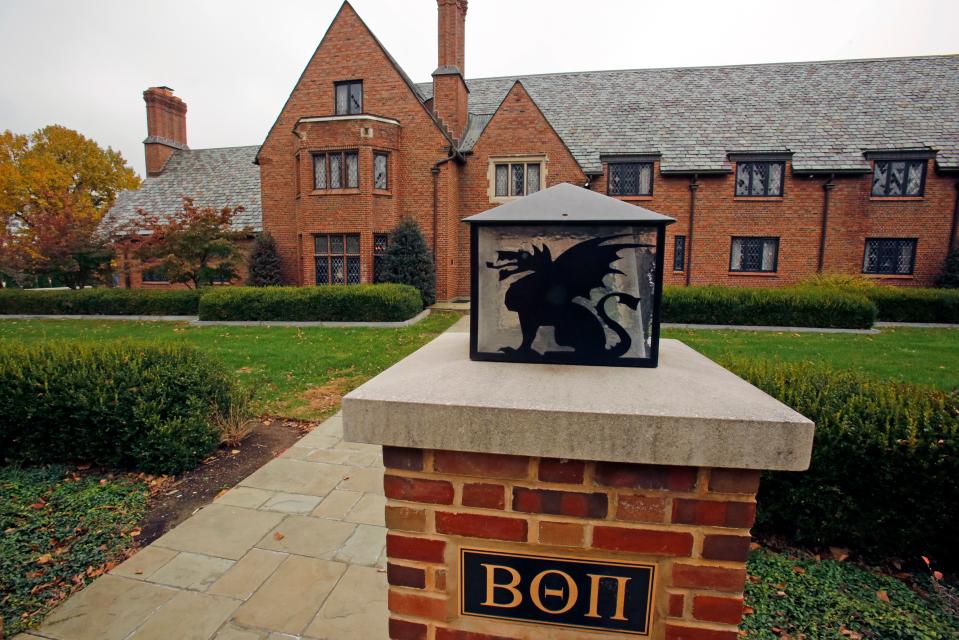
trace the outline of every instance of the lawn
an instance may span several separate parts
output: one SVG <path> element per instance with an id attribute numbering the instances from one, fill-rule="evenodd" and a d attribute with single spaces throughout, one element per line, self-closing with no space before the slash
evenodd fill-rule
<path id="1" fill-rule="evenodd" d="M 184 342 L 213 353 L 235 370 L 243 381 L 256 390 L 258 406 L 262 412 L 303 419 L 320 419 L 332 413 L 338 406 L 341 396 L 423 345 L 451 325 L 460 316 L 449 313 L 433 313 L 422 322 L 400 329 L 352 328 L 240 327 L 193 327 L 185 323 L 77 320 L 0 320 L 0 340 L 16 339 L 28 341 L 46 338 L 99 340 L 119 338 L 166 342 Z"/>
<path id="2" fill-rule="evenodd" d="M 680 340 L 711 358 L 721 360 L 726 356 L 746 356 L 787 361 L 807 361 L 825 364 L 837 368 L 858 369 L 880 379 L 897 380 L 933 386 L 949 392 L 959 388 L 959 329 L 884 329 L 878 334 L 780 333 L 737 330 L 722 331 L 665 329 L 662 337 Z"/>

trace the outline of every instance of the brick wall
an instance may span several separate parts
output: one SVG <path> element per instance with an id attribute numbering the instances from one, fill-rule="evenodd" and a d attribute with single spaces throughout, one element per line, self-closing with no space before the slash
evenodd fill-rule
<path id="1" fill-rule="evenodd" d="M 640 561 L 657 565 L 651 638 L 674 640 L 735 640 L 742 611 L 742 594 L 746 577 L 744 563 L 749 549 L 759 471 L 652 466 L 384 447 L 389 593 L 390 637 L 396 640 L 528 640 L 603 637 L 607 635 L 458 615 L 458 549 L 463 546 L 599 559 Z"/>

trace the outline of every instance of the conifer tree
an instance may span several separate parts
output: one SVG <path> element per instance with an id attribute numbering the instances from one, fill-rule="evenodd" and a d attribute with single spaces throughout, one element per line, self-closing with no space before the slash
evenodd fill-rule
<path id="1" fill-rule="evenodd" d="M 382 272 L 382 281 L 412 285 L 420 291 L 424 306 L 432 305 L 435 301 L 435 269 L 432 254 L 417 223 L 412 218 L 405 218 L 397 226 L 391 234 L 388 247 L 384 257 Z"/>
<path id="2" fill-rule="evenodd" d="M 946 288 L 959 288 L 959 249 L 950 252 L 946 260 L 945 268 L 938 281 L 938 286 Z"/>
<path id="3" fill-rule="evenodd" d="M 248 282 L 249 286 L 278 286 L 283 284 L 281 270 L 281 263 L 276 242 L 269 232 L 262 232 L 256 236 L 248 261 L 248 267 L 249 277 Z"/>

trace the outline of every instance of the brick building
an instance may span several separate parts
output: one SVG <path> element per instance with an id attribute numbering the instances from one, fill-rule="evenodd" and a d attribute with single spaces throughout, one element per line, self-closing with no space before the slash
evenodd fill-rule
<path id="1" fill-rule="evenodd" d="M 438 0 L 438 65 L 429 83 L 414 84 L 347 2 L 340 8 L 261 146 L 191 151 L 186 144 L 186 105 L 165 87 L 147 89 L 147 178 L 140 190 L 122 194 L 110 215 L 115 222 L 142 208 L 175 211 L 183 194 L 204 204 L 245 206 L 244 227 L 272 232 L 280 247 L 285 280 L 302 285 L 375 281 L 376 256 L 384 249 L 388 233 L 404 215 L 416 218 L 432 246 L 437 266 L 437 299 L 467 298 L 469 262 L 465 217 L 546 186 L 569 181 L 677 218 L 667 237 L 666 284 L 777 285 L 792 283 L 819 272 L 863 273 L 889 283 L 923 286 L 933 284 L 957 238 L 959 195 L 959 55 L 848 61 L 565 73 L 465 80 L 465 0 Z"/>

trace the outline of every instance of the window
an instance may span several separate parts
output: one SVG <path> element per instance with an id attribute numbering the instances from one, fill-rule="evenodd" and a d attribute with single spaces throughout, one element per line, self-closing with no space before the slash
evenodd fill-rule
<path id="1" fill-rule="evenodd" d="M 541 162 L 535 162 L 499 163 L 495 164 L 494 185 L 494 191 L 495 197 L 517 197 L 535 193 L 541 189 Z"/>
<path id="2" fill-rule="evenodd" d="M 673 271 L 684 271 L 685 267 L 686 240 L 686 236 L 680 235 L 676 235 L 674 241 Z"/>
<path id="3" fill-rule="evenodd" d="M 612 196 L 652 196 L 652 176 L 653 164 L 649 162 L 620 162 L 609 164 L 608 194 Z"/>
<path id="4" fill-rule="evenodd" d="M 785 162 L 737 162 L 735 195 L 742 197 L 778 197 L 783 195 L 783 178 Z"/>
<path id="5" fill-rule="evenodd" d="M 145 283 L 165 283 L 169 282 L 166 268 L 162 265 L 143 268 L 141 271 L 141 280 Z"/>
<path id="6" fill-rule="evenodd" d="M 909 275 L 913 273 L 917 240 L 911 239 L 875 238 L 866 240 L 865 245 L 863 268 L 863 273 L 870 274 L 901 275 Z"/>
<path id="7" fill-rule="evenodd" d="M 373 168 L 374 180 L 374 188 L 380 190 L 386 190 L 389 188 L 388 177 L 388 163 L 389 157 L 387 153 L 381 152 L 374 152 L 374 164 Z"/>
<path id="8" fill-rule="evenodd" d="M 347 81 L 335 83 L 335 115 L 358 114 L 363 113 L 363 96 L 362 81 Z"/>
<path id="9" fill-rule="evenodd" d="M 373 283 L 381 282 L 382 272 L 384 259 L 388 244 L 388 234 L 374 234 L 373 241 Z"/>
<path id="10" fill-rule="evenodd" d="M 358 171 L 358 158 L 356 151 L 336 152 L 313 154 L 314 178 L 314 190 L 332 189 L 358 188 L 359 184 Z"/>
<path id="11" fill-rule="evenodd" d="M 730 272 L 773 272 L 777 270 L 779 239 L 770 237 L 733 237 L 731 247 Z"/>
<path id="12" fill-rule="evenodd" d="M 874 169 L 871 195 L 879 197 L 919 197 L 923 196 L 926 167 L 926 160 L 899 160 L 889 161 L 877 160 L 874 164 Z"/>
<path id="13" fill-rule="evenodd" d="M 360 234 L 321 234 L 314 236 L 314 249 L 316 269 L 316 281 L 317 285 L 334 284 L 359 284 L 361 280 Z"/>

